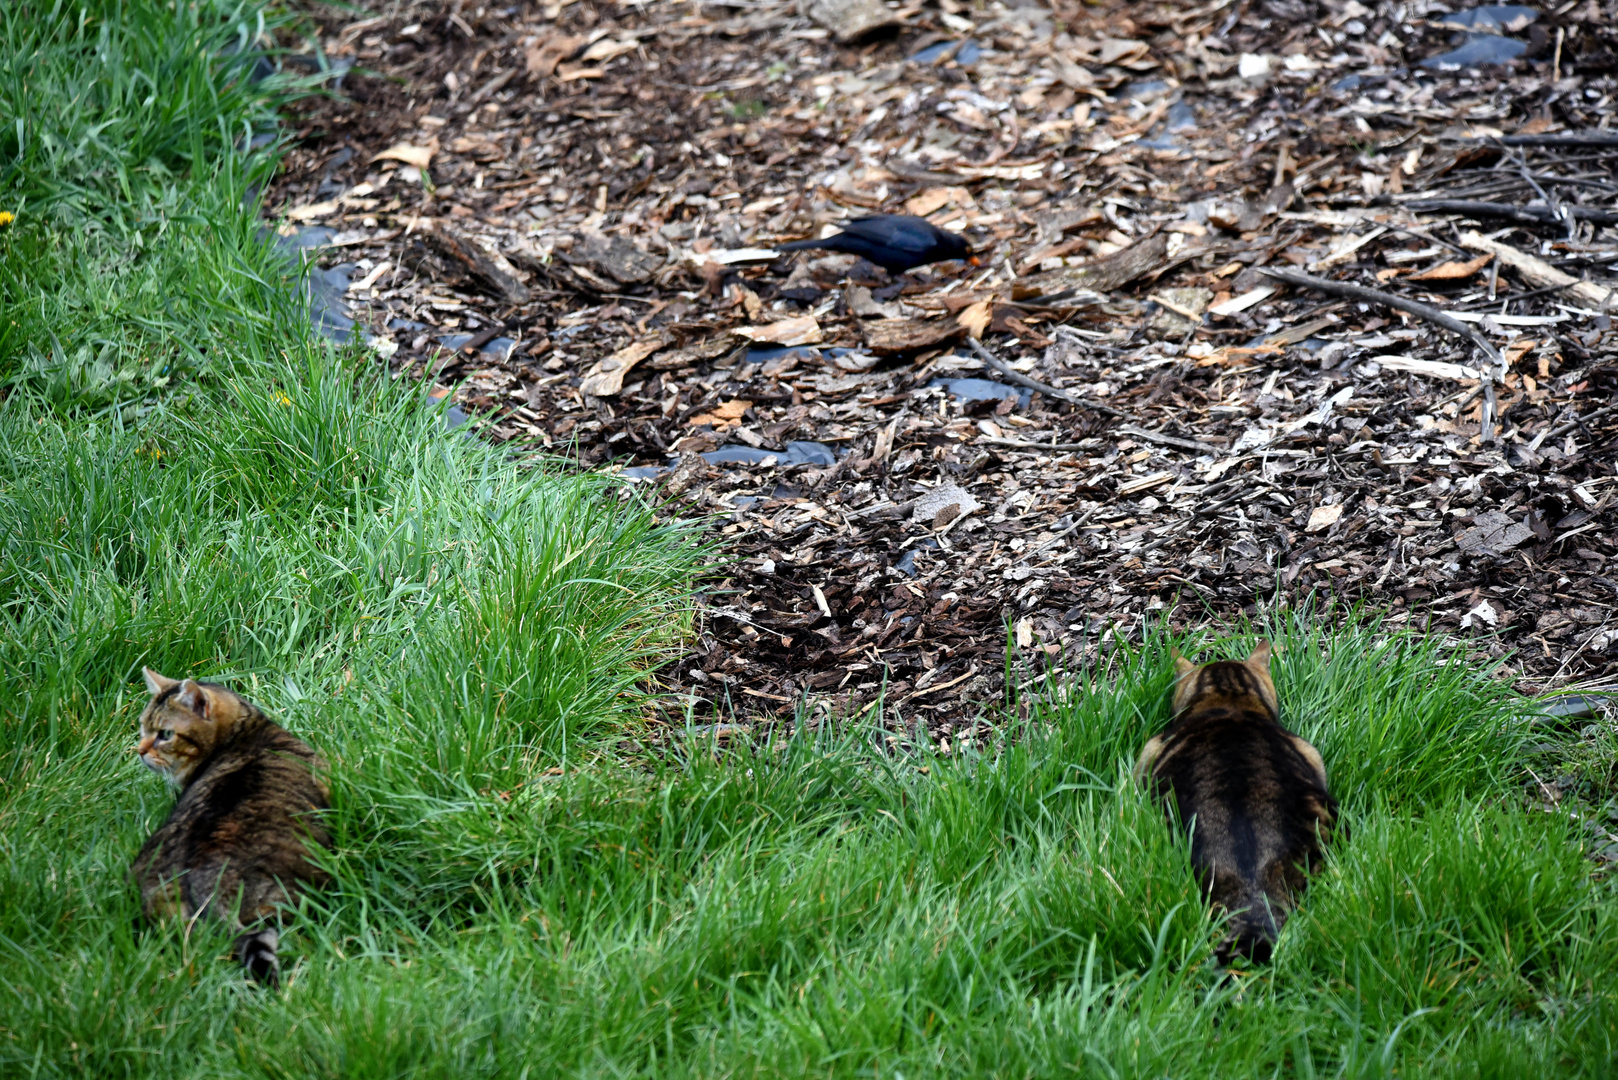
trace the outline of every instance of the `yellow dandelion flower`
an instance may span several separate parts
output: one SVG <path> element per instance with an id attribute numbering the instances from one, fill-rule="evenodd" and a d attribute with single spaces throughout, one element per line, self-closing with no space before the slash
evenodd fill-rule
<path id="1" fill-rule="evenodd" d="M 15 215 L 8 211 L 0 211 L 0 227 L 6 226 L 12 223 L 15 219 Z"/>
<path id="2" fill-rule="evenodd" d="M 290 407 L 292 403 L 290 398 L 282 392 L 275 392 L 275 400 L 280 404 L 284 406 Z"/>

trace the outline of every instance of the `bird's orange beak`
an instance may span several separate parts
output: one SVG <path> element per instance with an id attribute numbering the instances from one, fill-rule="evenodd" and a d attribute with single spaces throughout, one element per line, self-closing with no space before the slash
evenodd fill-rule
<path id="1" fill-rule="evenodd" d="M 976 255 L 969 255 L 966 260 L 968 264 L 974 267 L 982 265 L 981 261 Z"/>

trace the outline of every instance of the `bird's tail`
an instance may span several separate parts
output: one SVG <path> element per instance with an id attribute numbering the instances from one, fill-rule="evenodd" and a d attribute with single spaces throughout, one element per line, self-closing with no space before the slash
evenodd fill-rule
<path id="1" fill-rule="evenodd" d="M 235 943 L 235 956 L 253 979 L 272 988 L 279 983 L 279 966 L 277 954 L 278 942 L 278 931 L 273 927 L 263 927 L 247 931 L 238 936 Z"/>

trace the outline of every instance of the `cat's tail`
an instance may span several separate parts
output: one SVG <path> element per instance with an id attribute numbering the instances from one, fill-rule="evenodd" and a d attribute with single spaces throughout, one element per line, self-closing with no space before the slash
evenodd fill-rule
<path id="1" fill-rule="evenodd" d="M 1272 956 L 1275 942 L 1286 917 L 1285 912 L 1273 910 L 1266 896 L 1258 891 L 1246 908 L 1234 912 L 1227 926 L 1227 935 L 1215 951 L 1219 964 L 1228 966 L 1233 959 L 1239 957 L 1254 963 L 1268 963 Z"/>
<path id="2" fill-rule="evenodd" d="M 253 979 L 269 987 L 277 987 L 279 980 L 279 964 L 277 956 L 278 932 L 274 927 L 262 927 L 241 933 L 235 943 L 235 956 Z"/>

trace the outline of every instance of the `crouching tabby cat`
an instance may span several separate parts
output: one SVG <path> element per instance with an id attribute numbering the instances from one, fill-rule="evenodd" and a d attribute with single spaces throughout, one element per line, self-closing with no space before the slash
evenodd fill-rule
<path id="1" fill-rule="evenodd" d="M 1221 964 L 1238 955 L 1261 962 L 1269 959 L 1276 938 L 1334 826 L 1339 807 L 1328 791 L 1325 765 L 1313 745 L 1280 726 L 1276 691 L 1269 670 L 1271 644 L 1262 641 L 1246 660 L 1194 665 L 1177 654 L 1171 726 L 1147 742 L 1136 767 L 1136 776 L 1162 798 L 1172 798 L 1179 822 L 1191 829 L 1192 859 L 1210 900 L 1232 914 L 1229 934 L 1217 952 Z"/>
<path id="2" fill-rule="evenodd" d="M 220 685 L 170 679 L 143 668 L 151 700 L 143 712 L 137 752 L 143 763 L 175 784 L 181 793 L 170 815 L 138 852 L 131 869 L 146 919 L 213 917 L 238 931 L 235 955 L 253 977 L 273 986 L 278 980 L 276 913 L 279 907 L 294 901 L 300 892 L 325 885 L 326 875 L 308 859 L 309 844 L 331 844 L 319 814 L 328 804 L 328 791 L 315 772 L 324 765 L 309 746 L 267 718 L 259 708 Z"/>

